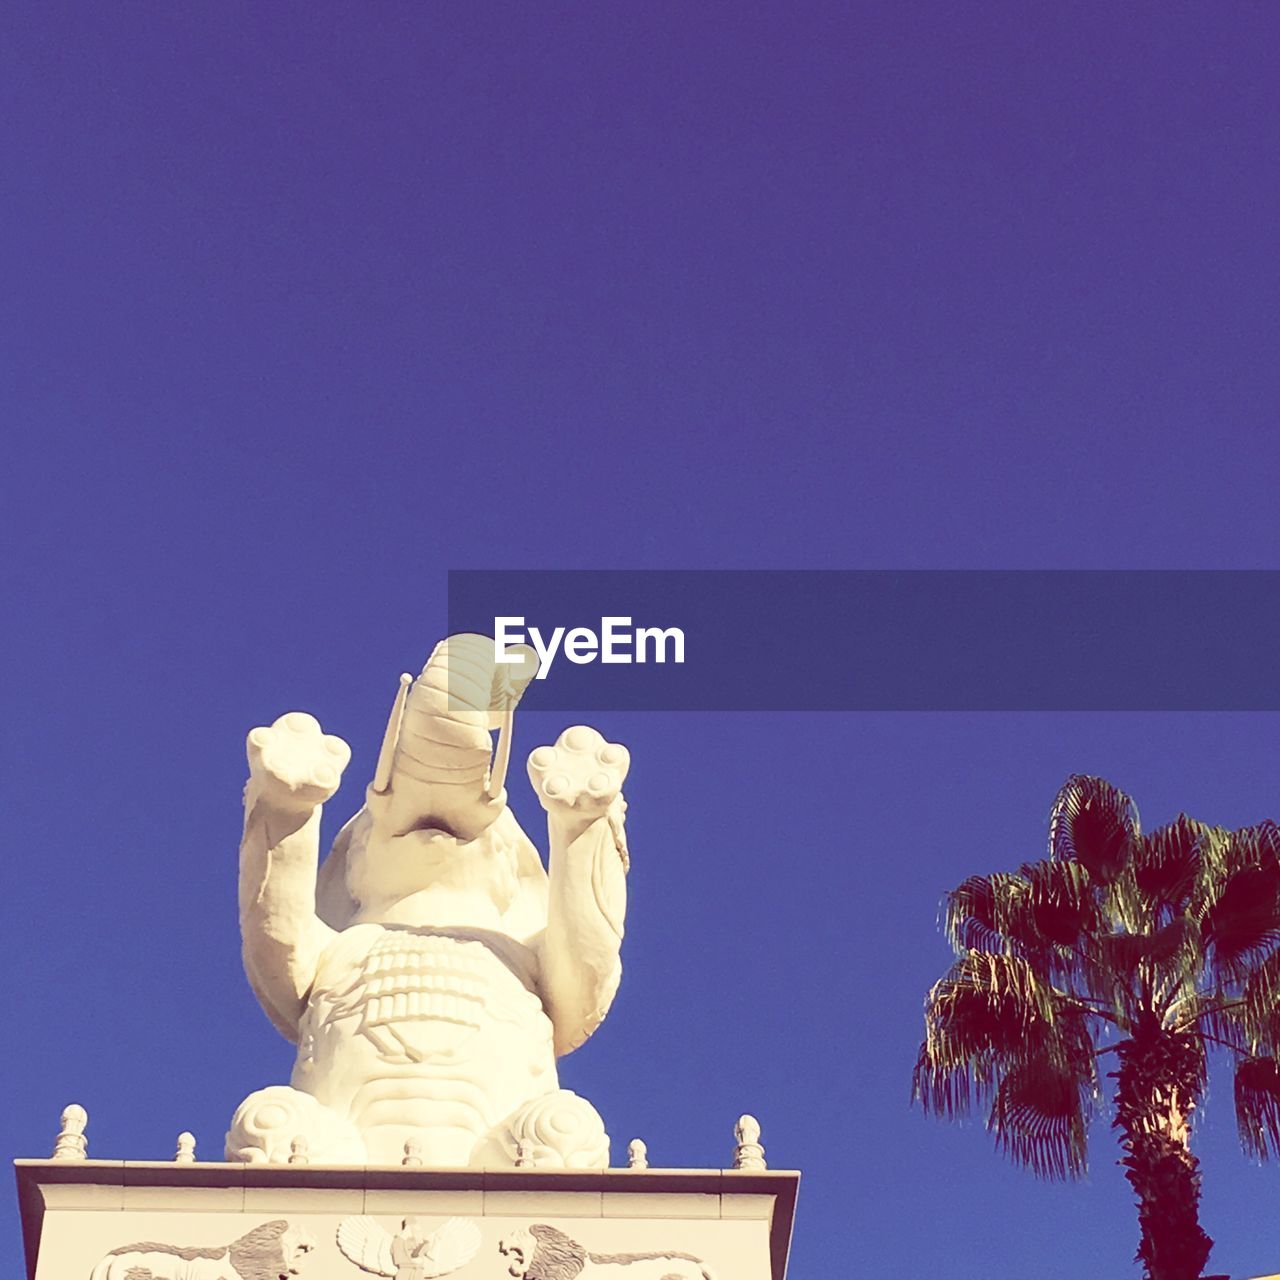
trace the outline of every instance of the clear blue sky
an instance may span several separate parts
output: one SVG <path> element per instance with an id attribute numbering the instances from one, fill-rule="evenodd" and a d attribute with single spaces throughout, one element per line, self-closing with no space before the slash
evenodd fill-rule
<path id="1" fill-rule="evenodd" d="M 94 1155 L 166 1159 L 186 1127 L 210 1158 L 240 1097 L 287 1074 L 291 1055 L 257 1008 L 239 971 L 234 865 L 246 728 L 299 706 L 353 743 L 356 760 L 329 826 L 359 802 L 395 681 L 442 634 L 449 567 L 1276 567 L 1278 9 L 1267 3 L 506 4 L 97 5 L 12 0 L 0 18 L 0 396 L 1 724 L 8 1050 L 0 1068 L 0 1152 L 47 1154 L 64 1103 L 86 1104 Z M 618 1146 L 643 1135 L 655 1164 L 723 1164 L 740 1110 L 758 1113 L 772 1163 L 804 1169 L 793 1280 L 876 1273 L 1066 1278 L 1126 1274 L 1137 1228 L 1107 1128 L 1098 1126 L 1088 1184 L 1048 1188 L 1002 1162 L 979 1127 L 946 1127 L 907 1108 L 922 996 L 949 959 L 934 920 L 945 887 L 1039 853 L 1052 793 L 1070 771 L 1100 772 L 1134 793 L 1150 826 L 1185 810 L 1228 825 L 1280 814 L 1279 722 L 1269 715 L 650 715 L 600 716 L 599 728 L 631 746 L 632 905 L 622 995 L 602 1032 L 562 1066 L 564 1079 L 599 1104 Z M 1242 1276 L 1280 1269 L 1280 1169 L 1250 1167 L 1235 1150 L 1228 1079 L 1218 1077 L 1198 1135 L 1215 1268 Z M 0 1228 L 6 1274 L 20 1267 L 11 1195 Z M 522 752 L 562 727 L 550 714 L 520 724 Z"/>

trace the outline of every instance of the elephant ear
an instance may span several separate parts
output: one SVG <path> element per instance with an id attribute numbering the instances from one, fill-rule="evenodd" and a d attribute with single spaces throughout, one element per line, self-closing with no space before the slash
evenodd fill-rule
<path id="1" fill-rule="evenodd" d="M 548 877 L 538 850 L 515 818 L 510 809 L 506 808 L 494 824 L 504 838 L 513 840 L 515 845 L 517 885 L 516 895 L 502 917 L 503 930 L 510 936 L 526 943 L 546 928 L 548 915 Z"/>
<path id="2" fill-rule="evenodd" d="M 372 825 L 372 817 L 366 807 L 362 806 L 340 830 L 327 857 L 323 861 L 318 871 L 316 894 L 316 910 L 320 918 L 335 931 L 340 932 L 350 925 L 356 914 L 358 905 L 350 893 L 347 883 L 347 869 L 352 854 L 358 852 L 367 841 Z"/>

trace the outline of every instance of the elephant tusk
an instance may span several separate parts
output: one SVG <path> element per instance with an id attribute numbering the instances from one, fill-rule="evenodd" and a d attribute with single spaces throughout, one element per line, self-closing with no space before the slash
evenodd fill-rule
<path id="1" fill-rule="evenodd" d="M 494 800 L 502 793 L 509 765 L 516 699 L 508 694 L 504 699 L 499 736 L 489 781 L 485 788 L 487 797 Z"/>
<path id="2" fill-rule="evenodd" d="M 501 705 L 501 717 L 498 740 L 485 793 L 490 800 L 496 800 L 502 793 L 509 766 L 513 731 L 515 708 L 525 688 L 537 672 L 538 662 L 535 651 L 525 644 L 505 650 L 507 656 L 519 655 L 518 669 L 508 672 L 501 667 L 496 669 L 491 697 Z"/>
<path id="3" fill-rule="evenodd" d="M 399 739 L 404 710 L 409 689 L 413 682 L 413 677 L 408 673 L 402 673 L 399 685 L 381 747 L 372 785 L 373 793 L 384 794 L 390 790 L 394 755 Z"/>

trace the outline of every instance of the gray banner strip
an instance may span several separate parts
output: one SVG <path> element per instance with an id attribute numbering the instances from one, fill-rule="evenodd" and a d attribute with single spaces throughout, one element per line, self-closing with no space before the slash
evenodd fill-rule
<path id="1" fill-rule="evenodd" d="M 865 710 L 1280 710 L 1280 571 L 467 571 L 449 574 L 449 629 L 533 640 L 544 650 L 543 671 L 525 696 L 524 706 L 557 709 L 762 710 L 766 711 Z"/>

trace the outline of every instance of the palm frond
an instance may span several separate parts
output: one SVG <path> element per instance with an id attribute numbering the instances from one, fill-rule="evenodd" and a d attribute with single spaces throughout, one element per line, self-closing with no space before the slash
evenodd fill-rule
<path id="1" fill-rule="evenodd" d="M 1052 1021 L 1053 1012 L 1050 995 L 1027 964 L 1018 958 L 992 953 L 971 952 L 956 961 L 949 972 L 930 991 L 925 1004 L 926 1048 L 930 1060 L 945 1070 L 990 1054 L 996 1057 L 1018 1055 L 1030 1029 Z"/>
<path id="2" fill-rule="evenodd" d="M 1090 1086 L 1076 1074 L 1050 1059 L 1038 1058 L 1016 1065 L 999 1081 L 987 1124 L 1001 1149 L 1041 1177 L 1052 1180 L 1081 1176 L 1087 1169 L 1087 1130 L 1091 1107 Z"/>
<path id="3" fill-rule="evenodd" d="M 1098 935 L 1091 943 L 1100 967 L 1111 972 L 1114 978 L 1127 982 L 1145 968 L 1148 973 L 1156 973 L 1167 968 L 1177 968 L 1183 965 L 1188 951 L 1198 940 L 1198 930 L 1193 921 L 1180 917 L 1151 932 L 1114 931 Z"/>
<path id="4" fill-rule="evenodd" d="M 1213 907 L 1225 886 L 1237 872 L 1280 864 L 1280 831 L 1273 822 L 1268 821 L 1235 831 L 1219 827 L 1207 828 L 1200 839 L 1200 870 L 1192 908 L 1203 916 Z"/>
<path id="5" fill-rule="evenodd" d="M 1254 966 L 1242 986 L 1238 1003 L 1233 1011 L 1245 1037 L 1251 1053 L 1269 1053 L 1280 1052 L 1280 948 L 1269 953 Z"/>
<path id="6" fill-rule="evenodd" d="M 989 1098 L 1002 1076 L 1034 1054 L 1091 1083 L 1096 1079 L 1091 1029 L 1092 1011 L 1046 982 L 1024 959 L 995 953 L 971 952 L 957 960 L 946 976 L 931 989 L 925 1005 L 926 1032 L 913 1075 L 912 1095 L 927 1111 L 944 1116 L 967 1114 L 975 1099 Z"/>
<path id="7" fill-rule="evenodd" d="M 992 1056 L 988 1054 L 964 1055 L 945 1045 L 941 1054 L 936 1053 L 938 1042 L 927 1040 L 921 1044 L 912 1076 L 911 1097 L 913 1102 L 918 1102 L 927 1113 L 951 1119 L 967 1115 L 971 1112 L 975 1099 L 987 1096 L 994 1078 Z"/>
<path id="8" fill-rule="evenodd" d="M 996 873 L 991 875 L 970 877 L 949 893 L 944 901 L 944 929 L 949 942 L 958 954 L 968 950 L 991 952 L 1011 952 L 1017 950 L 1021 940 L 1018 936 L 1016 902 L 1027 891 L 1019 876 L 1006 873 Z"/>
<path id="9" fill-rule="evenodd" d="M 1140 830 L 1138 814 L 1132 799 L 1103 779 L 1086 775 L 1072 775 L 1061 788 L 1051 810 L 1049 838 L 1050 858 L 1080 862 L 1099 884 L 1110 884 L 1131 861 Z"/>
<path id="10" fill-rule="evenodd" d="M 1135 882 L 1140 893 L 1151 903 L 1162 905 L 1175 914 L 1182 914 L 1191 903 L 1201 865 L 1200 853 L 1202 838 L 1211 828 L 1181 813 L 1174 821 L 1139 838 L 1135 844 L 1133 866 Z"/>
<path id="11" fill-rule="evenodd" d="M 1199 950 L 1199 932 L 1194 922 L 1182 917 L 1149 932 L 1117 928 L 1097 933 L 1078 951 L 1076 972 L 1079 983 L 1092 999 L 1102 1004 L 1120 1028 L 1131 1032 L 1144 1017 L 1157 1016 L 1166 1005 L 1194 988 L 1193 970 Z"/>
<path id="12" fill-rule="evenodd" d="M 1280 944 L 1280 861 L 1265 857 L 1255 861 L 1246 861 L 1228 874 L 1216 890 L 1214 898 L 1204 914 L 1202 928 L 1208 954 L 1218 980 L 1229 984 L 1244 981 L 1270 951 Z"/>
<path id="13" fill-rule="evenodd" d="M 1171 1006 L 1166 1022 L 1171 1027 L 1194 1031 L 1213 1042 L 1229 1049 L 1239 1057 L 1258 1052 L 1258 1040 L 1250 1029 L 1239 999 L 1225 998 L 1216 993 L 1195 993 Z"/>
<path id="14" fill-rule="evenodd" d="M 994 1001 L 1010 1002 L 1026 1011 L 1031 1018 L 1051 1019 L 1053 990 L 1039 971 L 1023 957 L 989 952 L 970 951 L 955 961 L 949 975 L 956 985 L 982 994 Z"/>
<path id="15" fill-rule="evenodd" d="M 1103 926 L 1097 895 L 1090 873 L 1082 863 L 1075 861 L 1043 860 L 1021 866 L 1020 875 L 1027 885 L 1026 904 L 1031 924 L 1039 938 L 1051 944 L 1064 947 L 1075 947 Z"/>
<path id="16" fill-rule="evenodd" d="M 1236 1115 L 1241 1144 L 1246 1153 L 1261 1160 L 1280 1154 L 1280 1064 L 1272 1057 L 1247 1057 L 1237 1065 L 1234 1088 Z"/>

